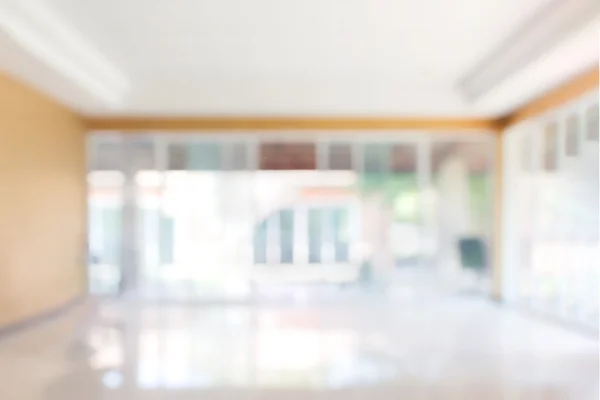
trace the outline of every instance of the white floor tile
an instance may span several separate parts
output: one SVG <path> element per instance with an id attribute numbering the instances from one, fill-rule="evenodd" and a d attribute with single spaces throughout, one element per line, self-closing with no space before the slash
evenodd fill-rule
<path id="1" fill-rule="evenodd" d="M 374 400 L 397 399 L 546 399 L 585 400 L 598 398 L 598 341 L 497 306 L 478 298 L 382 299 L 346 300 L 341 304 L 290 306 L 226 306 L 142 305 L 138 303 L 108 303 L 86 308 L 58 321 L 0 342 L 0 399 L 30 400 L 111 399 L 363 399 Z M 73 344 L 73 330 L 83 323 L 87 325 L 78 329 L 87 348 Z"/>

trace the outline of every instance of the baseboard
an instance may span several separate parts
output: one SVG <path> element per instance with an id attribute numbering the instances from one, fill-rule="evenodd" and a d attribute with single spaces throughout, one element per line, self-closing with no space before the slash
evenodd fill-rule
<path id="1" fill-rule="evenodd" d="M 21 333 L 25 331 L 56 320 L 66 315 L 71 310 L 85 301 L 87 295 L 78 295 L 78 296 L 57 307 L 21 321 L 4 326 L 0 326 L 0 340 L 6 339 L 14 335 Z"/>

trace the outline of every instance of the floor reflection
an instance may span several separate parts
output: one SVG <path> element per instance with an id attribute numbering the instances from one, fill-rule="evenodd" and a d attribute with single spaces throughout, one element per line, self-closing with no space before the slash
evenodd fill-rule
<path id="1" fill-rule="evenodd" d="M 143 389 L 182 389 L 219 387 L 310 388 L 339 388 L 374 385 L 397 378 L 400 362 L 391 356 L 382 337 L 355 329 L 344 329 L 334 324 L 327 325 L 323 317 L 309 310 L 266 310 L 261 312 L 245 307 L 229 310 L 218 307 L 217 309 L 186 309 L 171 308 L 142 311 L 131 319 L 120 323 L 120 327 L 96 325 L 91 328 L 87 336 L 87 342 L 92 350 L 87 363 L 91 369 L 106 371 L 100 380 L 108 387 L 119 387 L 124 379 L 119 369 L 124 366 L 124 356 L 135 357 L 135 385 Z M 135 343 L 135 350 L 125 355 L 128 337 Z"/>
<path id="2" fill-rule="evenodd" d="M 485 302 L 471 298 L 424 302 L 390 302 L 346 304 L 338 307 L 290 306 L 163 306 L 122 303 L 101 304 L 82 338 L 85 346 L 70 345 L 71 351 L 61 345 L 68 336 L 68 329 L 58 332 L 35 331 L 13 343 L 0 344 L 0 367 L 6 382 L 0 389 L 0 399 L 86 400 L 228 398 L 274 398 L 331 399 L 363 398 L 494 399 L 527 398 L 576 400 L 598 398 L 598 341 L 546 324 Z"/>

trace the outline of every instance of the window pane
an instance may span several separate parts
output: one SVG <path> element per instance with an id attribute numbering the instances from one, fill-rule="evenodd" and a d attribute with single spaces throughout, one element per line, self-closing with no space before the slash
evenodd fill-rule
<path id="1" fill-rule="evenodd" d="M 94 144 L 91 156 L 90 169 L 94 171 L 121 170 L 122 165 L 121 161 L 122 153 L 122 144 L 119 142 L 102 142 Z"/>
<path id="2" fill-rule="evenodd" d="M 292 263 L 294 256 L 294 210 L 282 210 L 279 212 L 280 230 L 280 239 L 281 261 L 283 263 Z"/>
<path id="3" fill-rule="evenodd" d="M 568 156 L 576 156 L 579 152 L 579 147 L 578 124 L 578 120 L 576 115 L 572 115 L 567 119 L 566 126 L 565 149 L 565 154 Z"/>
<path id="4" fill-rule="evenodd" d="M 331 143 L 328 148 L 329 149 L 328 158 L 328 164 L 329 170 L 353 170 L 352 159 L 352 149 L 351 145 L 347 144 Z"/>
<path id="5" fill-rule="evenodd" d="M 399 144 L 391 145 L 391 171 L 397 173 L 404 173 L 408 172 L 414 174 L 416 170 L 417 158 L 416 145 Z"/>
<path id="6" fill-rule="evenodd" d="M 557 168 L 557 123 L 553 123 L 548 125 L 545 129 L 545 133 L 543 138 L 544 142 L 544 171 L 555 171 Z"/>
<path id="7" fill-rule="evenodd" d="M 174 143 L 169 145 L 167 153 L 169 170 L 193 170 L 216 171 L 220 170 L 222 166 L 221 160 L 222 156 L 222 146 L 218 144 L 204 143 Z"/>
<path id="8" fill-rule="evenodd" d="M 249 162 L 248 152 L 249 146 L 245 143 L 234 143 L 229 145 L 228 146 L 229 156 L 228 169 L 234 171 L 242 171 L 250 169 Z"/>
<path id="9" fill-rule="evenodd" d="M 320 209 L 309 209 L 308 220 L 308 229 L 309 251 L 309 263 L 321 263 L 321 251 L 323 238 L 322 229 L 322 218 L 323 214 Z"/>
<path id="10" fill-rule="evenodd" d="M 364 148 L 364 173 L 383 173 L 388 171 L 390 163 L 390 146 L 386 144 L 367 144 Z"/>
<path id="11" fill-rule="evenodd" d="M 92 141 L 93 147 L 90 156 L 90 164 L 89 166 L 92 171 L 98 171 L 121 170 L 124 165 L 124 160 L 128 160 L 133 162 L 133 167 L 138 170 L 148 170 L 154 168 L 154 142 L 150 139 L 146 137 L 130 138 L 121 140 L 101 141 L 103 140 Z"/>
<path id="12" fill-rule="evenodd" d="M 137 140 L 132 140 L 128 147 L 130 153 L 125 155 L 127 157 L 133 157 L 136 170 L 151 170 L 155 169 L 154 150 L 154 142 L 148 139 L 141 139 Z"/>
<path id="13" fill-rule="evenodd" d="M 173 262 L 174 231 L 174 218 L 171 216 L 160 215 L 161 223 L 160 227 L 161 229 L 159 233 L 160 239 L 160 264 L 172 264 Z"/>
<path id="14" fill-rule="evenodd" d="M 267 261 L 267 218 L 261 222 L 255 227 L 254 236 L 254 264 L 265 264 Z"/>
<path id="15" fill-rule="evenodd" d="M 167 150 L 167 156 L 168 160 L 167 165 L 167 169 L 170 171 L 177 171 L 186 170 L 187 164 L 187 159 L 186 148 L 184 144 L 180 143 L 174 144 L 169 144 Z"/>
<path id="16" fill-rule="evenodd" d="M 100 256 L 101 262 L 107 264 L 120 264 L 121 236 L 121 225 L 122 213 L 121 209 L 110 207 L 102 208 L 102 221 L 105 247 L 103 252 Z"/>
<path id="17" fill-rule="evenodd" d="M 349 261 L 349 213 L 347 208 L 335 208 L 332 213 L 333 219 L 333 235 L 335 258 L 335 262 L 340 263 L 344 263 Z"/>
<path id="18" fill-rule="evenodd" d="M 391 172 L 386 180 L 385 189 L 388 194 L 387 196 L 392 202 L 394 217 L 394 221 L 415 222 L 419 221 L 419 191 L 417 175 L 417 153 L 415 145 L 393 145 L 392 149 Z"/>
<path id="19" fill-rule="evenodd" d="M 217 171 L 221 170 L 221 145 L 210 143 L 194 143 L 186 146 L 187 152 L 186 151 L 187 159 L 187 169 L 190 170 L 213 171 Z"/>

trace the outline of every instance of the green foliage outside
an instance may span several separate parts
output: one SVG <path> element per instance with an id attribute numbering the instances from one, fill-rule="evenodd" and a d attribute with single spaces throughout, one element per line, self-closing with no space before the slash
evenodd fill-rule
<path id="1" fill-rule="evenodd" d="M 378 194 L 383 197 L 384 201 L 394 209 L 394 217 L 395 221 L 416 222 L 419 220 L 418 193 L 418 185 L 416 173 L 368 173 L 361 176 L 356 186 L 356 190 L 363 196 Z"/>
<path id="2" fill-rule="evenodd" d="M 387 203 L 393 207 L 395 222 L 418 222 L 420 218 L 420 206 L 418 182 L 416 173 L 368 173 L 361 176 L 356 186 L 356 190 L 365 197 L 376 193 L 382 196 Z M 488 188 L 488 177 L 484 174 L 471 174 L 469 178 L 469 197 L 470 209 L 473 220 L 479 222 L 484 220 L 491 213 Z M 438 177 L 433 176 L 431 181 L 436 182 Z"/>

